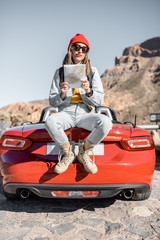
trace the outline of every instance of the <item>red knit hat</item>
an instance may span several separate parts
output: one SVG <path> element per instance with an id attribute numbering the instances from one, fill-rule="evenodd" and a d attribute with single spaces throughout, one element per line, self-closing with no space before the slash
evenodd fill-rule
<path id="1" fill-rule="evenodd" d="M 88 48 L 89 49 L 90 49 L 88 40 L 84 37 L 84 35 L 77 33 L 79 34 L 75 34 L 77 35 L 75 36 L 71 39 L 69 44 L 68 49 L 69 51 L 69 48 L 72 44 L 77 43 L 81 43 L 85 44 Z"/>

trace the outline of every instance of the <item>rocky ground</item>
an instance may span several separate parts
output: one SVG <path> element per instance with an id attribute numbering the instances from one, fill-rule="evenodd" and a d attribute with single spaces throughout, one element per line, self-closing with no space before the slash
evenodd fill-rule
<path id="1" fill-rule="evenodd" d="M 117 197 L 108 199 L 90 200 L 64 200 L 42 199 L 37 197 L 33 197 L 26 200 L 20 200 L 10 201 L 6 200 L 2 193 L 2 188 L 0 188 L 0 240 L 50 240 L 55 239 L 76 240 L 74 239 L 83 240 L 156 240 L 160 239 L 160 153 L 157 151 L 157 158 L 153 181 L 153 187 L 151 196 L 148 200 L 142 201 L 127 201 Z"/>

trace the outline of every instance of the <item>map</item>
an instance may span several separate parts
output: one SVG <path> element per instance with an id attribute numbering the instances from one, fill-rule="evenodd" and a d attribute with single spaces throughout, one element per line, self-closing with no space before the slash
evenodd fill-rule
<path id="1" fill-rule="evenodd" d="M 86 65 L 84 64 L 76 64 L 78 65 L 74 64 L 76 65 L 64 65 L 64 81 L 68 82 L 69 87 L 74 88 L 80 88 L 82 83 L 81 80 L 86 79 Z"/>

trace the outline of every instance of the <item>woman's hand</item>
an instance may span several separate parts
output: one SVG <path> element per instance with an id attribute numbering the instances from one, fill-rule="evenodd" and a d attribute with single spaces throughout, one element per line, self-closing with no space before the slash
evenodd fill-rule
<path id="1" fill-rule="evenodd" d="M 60 98 L 61 96 L 62 101 L 63 100 L 65 96 L 69 89 L 68 83 L 66 82 L 62 82 L 60 85 L 61 93 Z"/>
<path id="2" fill-rule="evenodd" d="M 88 80 L 86 78 L 85 80 L 81 80 L 82 84 L 81 87 L 87 92 L 85 93 L 89 93 L 91 90 L 90 88 L 90 84 Z"/>

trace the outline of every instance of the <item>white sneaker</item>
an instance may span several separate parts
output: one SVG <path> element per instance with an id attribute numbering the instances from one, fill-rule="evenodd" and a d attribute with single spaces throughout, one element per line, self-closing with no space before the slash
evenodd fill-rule
<path id="1" fill-rule="evenodd" d="M 93 154 L 93 147 L 92 149 L 84 150 L 84 147 L 82 146 L 85 146 L 80 143 L 79 144 L 79 149 L 78 158 L 79 162 L 81 162 L 84 166 L 85 170 L 89 173 L 94 174 L 98 171 L 96 164 L 91 159 L 89 156 L 89 153 L 91 150 Z"/>
<path id="2" fill-rule="evenodd" d="M 68 169 L 69 165 L 73 162 L 75 158 L 74 149 L 74 145 L 71 145 L 69 150 L 65 150 L 65 149 L 61 151 L 61 153 L 58 157 L 58 162 L 55 167 L 54 170 L 55 173 L 59 174 L 64 172 Z M 62 154 L 64 154 L 64 156 L 61 160 Z"/>

